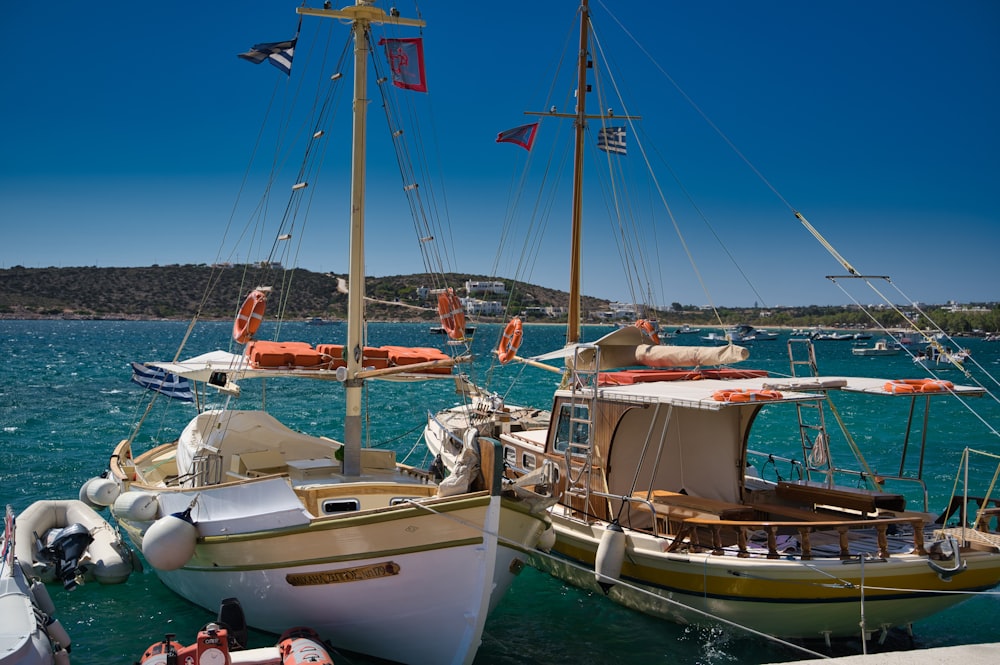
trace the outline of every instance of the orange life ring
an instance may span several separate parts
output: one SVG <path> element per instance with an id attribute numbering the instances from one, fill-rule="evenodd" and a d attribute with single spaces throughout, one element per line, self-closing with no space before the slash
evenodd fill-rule
<path id="1" fill-rule="evenodd" d="M 660 339 L 656 331 L 656 329 L 650 321 L 646 319 L 638 319 L 634 325 L 640 329 L 645 337 L 649 338 L 652 343 L 657 345 L 660 344 Z"/>
<path id="2" fill-rule="evenodd" d="M 949 391 L 954 388 L 954 384 L 949 381 L 930 379 L 900 379 L 887 382 L 883 385 L 884 390 L 892 394 L 904 394 L 931 393 Z"/>
<path id="3" fill-rule="evenodd" d="M 246 344 L 258 330 L 264 316 L 267 294 L 255 288 L 247 297 L 243 303 L 235 319 L 233 329 L 233 339 L 240 344 Z"/>
<path id="4" fill-rule="evenodd" d="M 497 349 L 497 354 L 501 363 L 505 364 L 514 358 L 521 344 L 523 335 L 523 328 L 522 321 L 515 316 L 506 326 L 502 337 Z"/>
<path id="5" fill-rule="evenodd" d="M 712 396 L 714 400 L 730 403 L 740 403 L 777 400 L 783 397 L 781 391 L 771 390 L 741 389 L 735 389 L 731 390 L 720 390 L 715 392 Z"/>
<path id="6" fill-rule="evenodd" d="M 459 340 L 464 339 L 465 331 L 465 317 L 460 300 L 454 292 L 452 288 L 448 288 L 438 296 L 438 309 L 439 315 L 442 325 L 449 337 L 455 340 Z"/>

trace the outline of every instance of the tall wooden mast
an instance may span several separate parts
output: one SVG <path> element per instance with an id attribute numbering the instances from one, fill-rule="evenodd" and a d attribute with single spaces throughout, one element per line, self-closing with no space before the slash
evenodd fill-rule
<path id="1" fill-rule="evenodd" d="M 576 110 L 572 113 L 546 112 L 525 112 L 530 115 L 570 118 L 574 121 L 574 164 L 571 221 L 570 276 L 566 345 L 574 344 L 580 341 L 580 329 L 582 317 L 582 257 L 581 259 L 584 157 L 587 121 L 593 119 L 603 120 L 613 118 L 621 120 L 635 119 L 633 116 L 616 116 L 600 114 L 590 115 L 586 114 L 586 98 L 589 91 L 587 73 L 592 66 L 589 50 L 590 21 L 589 0 L 581 0 L 580 13 L 580 32 L 577 68 Z"/>
<path id="2" fill-rule="evenodd" d="M 345 475 L 357 476 L 361 473 L 362 410 L 363 378 L 358 377 L 363 367 L 364 298 L 365 282 L 364 247 L 367 106 L 367 60 L 370 53 L 369 42 L 370 25 L 386 23 L 420 27 L 425 25 L 424 21 L 389 15 L 371 4 L 375 0 L 356 0 L 356 4 L 339 10 L 301 7 L 296 10 L 298 14 L 350 20 L 355 41 L 352 159 L 351 223 L 349 265 L 347 333 L 345 349 L 347 353 L 346 400 L 343 471 Z"/>

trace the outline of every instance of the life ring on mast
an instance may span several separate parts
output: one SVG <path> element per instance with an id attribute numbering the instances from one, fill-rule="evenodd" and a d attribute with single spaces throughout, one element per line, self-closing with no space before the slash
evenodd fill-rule
<path id="1" fill-rule="evenodd" d="M 723 390 L 715 391 L 712 396 L 714 400 L 730 403 L 742 403 L 777 400 L 783 397 L 781 391 L 771 390 L 741 389 L 736 389 L 732 390 Z"/>
<path id="2" fill-rule="evenodd" d="M 442 325 L 449 337 L 455 340 L 459 340 L 464 339 L 465 331 L 465 317 L 461 302 L 458 297 L 454 292 L 452 288 L 448 288 L 438 296 L 438 309 L 439 315 Z"/>
<path id="3" fill-rule="evenodd" d="M 523 324 L 519 317 L 515 317 L 507 324 L 505 328 L 497 349 L 497 355 L 501 364 L 505 364 L 514 358 L 522 342 L 523 334 Z"/>
<path id="4" fill-rule="evenodd" d="M 258 330 L 264 315 L 266 304 L 266 294 L 259 290 L 255 289 L 245 299 L 235 319 L 233 329 L 233 340 L 240 344 L 246 344 Z"/>
<path id="5" fill-rule="evenodd" d="M 636 321 L 635 326 L 640 329 L 645 337 L 649 338 L 652 343 L 656 345 L 660 344 L 660 339 L 656 330 L 656 329 L 650 321 L 646 319 L 640 319 Z"/>

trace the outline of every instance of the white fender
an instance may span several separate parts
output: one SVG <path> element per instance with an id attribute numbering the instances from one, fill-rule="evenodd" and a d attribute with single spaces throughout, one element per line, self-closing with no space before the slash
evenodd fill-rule
<path id="1" fill-rule="evenodd" d="M 71 640 L 67 632 L 58 619 L 51 618 L 49 623 L 44 626 L 45 631 L 49 637 L 51 641 L 58 643 L 64 650 L 69 650 L 71 645 Z"/>
<path id="2" fill-rule="evenodd" d="M 142 540 L 142 553 L 146 559 L 154 568 L 167 571 L 176 570 L 184 566 L 194 554 L 197 538 L 197 530 L 190 518 L 190 510 L 183 513 L 175 513 L 156 520 L 146 531 Z"/>
<path id="3" fill-rule="evenodd" d="M 95 504 L 88 498 L 88 491 L 90 484 L 103 479 L 100 477 L 93 477 L 84 482 L 84 484 L 80 487 L 79 496 L 79 500 L 91 508 L 99 509 L 101 507 Z"/>
<path id="4" fill-rule="evenodd" d="M 90 480 L 85 484 L 87 500 L 92 504 L 96 506 L 103 507 L 112 505 L 115 501 L 120 493 L 120 489 L 118 485 L 114 480 L 107 478 L 95 478 Z"/>
<path id="5" fill-rule="evenodd" d="M 596 556 L 595 567 L 595 579 L 606 595 L 620 576 L 626 547 L 626 537 L 621 527 L 617 521 L 613 521 L 607 527 L 601 537 Z"/>
<path id="6" fill-rule="evenodd" d="M 115 516 L 133 522 L 147 522 L 155 519 L 158 509 L 158 501 L 155 495 L 147 492 L 129 491 L 117 497 L 114 501 L 112 511 Z"/>
<path id="7" fill-rule="evenodd" d="M 536 547 L 543 552 L 549 552 L 556 543 L 556 535 L 554 529 L 550 523 L 545 529 L 539 538 Z"/>
<path id="8" fill-rule="evenodd" d="M 34 603 L 41 611 L 50 616 L 55 613 L 55 606 L 45 584 L 36 579 L 31 582 L 30 590 Z"/>

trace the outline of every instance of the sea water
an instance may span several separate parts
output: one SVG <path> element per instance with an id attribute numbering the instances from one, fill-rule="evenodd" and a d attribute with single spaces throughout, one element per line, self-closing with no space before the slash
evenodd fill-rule
<path id="1" fill-rule="evenodd" d="M 76 498 L 82 483 L 106 469 L 112 448 L 129 433 L 145 406 L 143 390 L 131 382 L 131 361 L 172 360 L 188 324 L 174 321 L 0 321 L 0 503 L 10 503 L 18 514 L 36 500 Z M 677 626 L 621 608 L 600 595 L 577 590 L 531 568 L 525 568 L 488 622 L 476 664 L 689 663 L 746 665 L 806 658 L 803 652 L 731 629 Z M 197 630 L 216 616 L 169 592 L 149 567 L 120 586 L 86 584 L 69 593 L 57 586 L 49 587 L 61 621 L 73 639 L 72 660 L 77 665 L 137 662 L 147 646 L 173 632 L 183 644 L 193 642 Z M 417 384 L 380 382 L 365 384 L 366 445 L 395 449 L 398 458 L 421 467 L 431 462 L 418 438 L 428 413 L 458 403 L 452 381 Z M 928 429 L 929 451 L 923 467 L 931 492 L 931 510 L 939 510 L 949 494 L 964 447 L 999 454 L 1000 443 L 989 428 L 1000 425 L 1000 409 L 992 399 L 971 399 L 972 411 L 951 399 L 936 400 L 939 418 Z M 867 649 L 947 646 L 1000 640 L 1000 599 L 995 592 L 978 595 L 962 605 L 915 624 L 913 642 L 894 635 L 884 647 L 872 642 Z M 310 433 L 342 438 L 343 391 L 338 383 L 271 380 L 263 397 L 287 425 Z M 547 408 L 559 376 L 523 365 L 491 366 L 489 353 L 500 335 L 500 326 L 480 324 L 473 347 L 477 360 L 467 371 L 516 404 Z M 872 416 L 851 400 L 838 398 L 838 405 L 875 471 L 896 472 L 906 407 L 896 405 Z M 908 356 L 854 357 L 849 342 L 816 342 L 819 370 L 826 374 L 866 374 L 896 378 L 921 377 Z M 429 324 L 372 324 L 367 331 L 371 345 L 445 346 L 445 337 L 429 334 Z M 136 440 L 142 451 L 155 440 L 175 438 L 190 416 L 187 404 L 158 400 L 163 408 L 154 411 Z M 317 327 L 293 322 L 278 332 L 266 326 L 260 337 L 343 344 L 344 324 Z M 229 346 L 230 323 L 204 323 L 189 336 L 182 358 Z M 970 371 L 995 392 L 989 378 L 1000 374 L 1000 343 L 962 339 L 979 365 Z M 787 335 L 776 340 L 752 344 L 749 365 L 788 374 Z M 527 325 L 520 355 L 531 356 L 558 348 L 566 331 L 560 326 Z M 798 433 L 762 427 L 761 438 L 782 437 L 789 441 L 785 454 L 794 458 Z M 853 640 L 828 651 L 820 644 L 810 646 L 822 653 L 859 653 L 861 642 Z M 988 480 L 992 466 L 979 458 L 972 463 L 972 475 Z M 335 653 L 336 663 L 374 663 L 363 655 Z M 251 647 L 274 644 L 275 636 L 251 632 Z M 585 339 L 592 341 L 612 328 L 584 327 Z M 254 402 L 263 396 L 245 385 L 245 401 Z M 700 343 L 696 335 L 683 335 L 676 343 Z M 919 464 L 914 447 L 907 468 Z M 961 383 L 956 371 L 945 377 Z M 210 397 L 222 407 L 222 395 Z"/>

